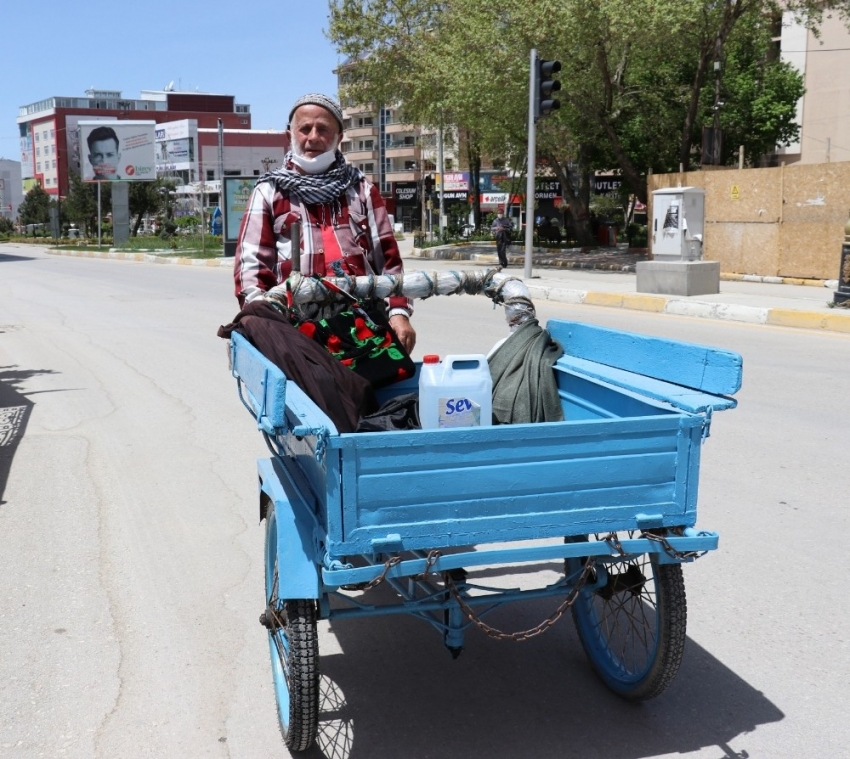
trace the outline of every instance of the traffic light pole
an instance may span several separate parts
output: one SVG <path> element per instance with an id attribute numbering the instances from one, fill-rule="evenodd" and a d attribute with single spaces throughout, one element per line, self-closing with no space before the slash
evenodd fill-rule
<path id="1" fill-rule="evenodd" d="M 534 227 L 534 209 L 536 154 L 536 108 L 538 92 L 537 79 L 537 50 L 532 48 L 530 56 L 530 74 L 528 120 L 527 172 L 525 224 L 524 279 L 530 279 L 532 275 L 532 254 Z"/>

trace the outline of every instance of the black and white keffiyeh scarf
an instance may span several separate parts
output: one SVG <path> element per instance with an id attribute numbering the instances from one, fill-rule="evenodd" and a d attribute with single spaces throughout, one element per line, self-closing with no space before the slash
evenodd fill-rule
<path id="1" fill-rule="evenodd" d="M 257 184 L 264 182 L 273 182 L 279 191 L 294 195 L 304 204 L 327 204 L 338 200 L 349 187 L 360 182 L 364 176 L 360 170 L 346 163 L 341 153 L 337 150 L 335 162 L 327 172 L 320 174 L 302 174 L 286 167 L 291 165 L 292 152 L 288 151 L 284 159 L 284 167 L 264 174 L 257 180 Z"/>

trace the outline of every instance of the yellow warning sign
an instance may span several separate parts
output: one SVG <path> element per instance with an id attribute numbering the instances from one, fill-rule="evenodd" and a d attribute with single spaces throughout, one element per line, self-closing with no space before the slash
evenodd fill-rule
<path id="1" fill-rule="evenodd" d="M 730 191 L 730 199 L 735 200 L 740 200 L 740 186 L 732 184 Z"/>

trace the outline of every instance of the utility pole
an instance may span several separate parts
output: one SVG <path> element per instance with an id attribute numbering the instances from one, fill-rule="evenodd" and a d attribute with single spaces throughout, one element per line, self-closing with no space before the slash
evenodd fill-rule
<path id="1" fill-rule="evenodd" d="M 561 70 L 561 63 L 556 60 L 545 60 L 537 58 L 537 49 L 532 49 L 530 55 L 527 167 L 526 198 L 524 278 L 532 278 L 532 255 L 534 224 L 534 210 L 536 167 L 536 123 L 538 119 L 560 108 L 560 101 L 553 97 L 553 93 L 561 89 L 561 83 L 552 77 Z"/>
<path id="2" fill-rule="evenodd" d="M 529 101 L 527 130 L 528 130 L 526 194 L 525 227 L 524 268 L 523 277 L 530 280 L 532 274 L 532 262 L 534 206 L 536 157 L 536 116 L 538 92 L 537 81 L 537 50 L 532 48 L 530 55 Z"/>
<path id="3" fill-rule="evenodd" d="M 101 218 L 102 214 L 101 209 L 101 183 L 99 180 L 97 183 L 97 188 L 98 222 L 98 250 L 101 246 Z"/>
<path id="4" fill-rule="evenodd" d="M 716 41 L 716 58 L 714 62 L 715 81 L 714 108 L 712 136 L 713 140 L 712 153 L 713 165 L 721 165 L 721 154 L 720 109 L 723 104 L 720 100 L 721 84 L 721 62 L 720 58 L 721 48 L 721 42 L 719 36 Z"/>
<path id="5" fill-rule="evenodd" d="M 444 230 L 444 199 L 445 183 L 444 162 L 443 129 L 442 110 L 441 108 L 438 136 L 439 141 L 438 148 L 438 170 L 440 177 L 439 204 L 439 224 L 440 238 L 442 241 Z"/>

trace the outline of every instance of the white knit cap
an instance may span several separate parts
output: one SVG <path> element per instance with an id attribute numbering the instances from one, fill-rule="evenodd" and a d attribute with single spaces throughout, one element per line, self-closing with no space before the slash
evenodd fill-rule
<path id="1" fill-rule="evenodd" d="M 316 93 L 312 93 L 300 97 L 294 104 L 289 114 L 289 122 L 291 123 L 293 115 L 296 109 L 304 105 L 311 104 L 319 106 L 330 112 L 338 122 L 341 131 L 343 131 L 343 116 L 341 107 L 338 102 L 331 98 L 322 94 Z"/>

